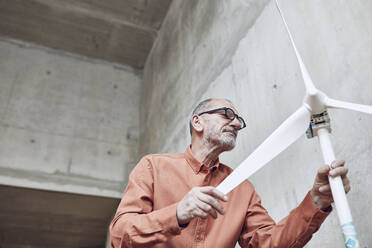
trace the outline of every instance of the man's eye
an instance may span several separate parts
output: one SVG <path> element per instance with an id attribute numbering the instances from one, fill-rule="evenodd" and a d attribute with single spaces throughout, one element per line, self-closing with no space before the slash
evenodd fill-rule
<path id="1" fill-rule="evenodd" d="M 234 114 L 230 112 L 227 112 L 226 114 L 227 118 L 231 119 L 232 118 L 234 117 Z"/>

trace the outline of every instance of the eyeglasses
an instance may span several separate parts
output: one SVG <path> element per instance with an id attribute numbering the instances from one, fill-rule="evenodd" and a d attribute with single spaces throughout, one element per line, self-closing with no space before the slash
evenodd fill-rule
<path id="1" fill-rule="evenodd" d="M 228 119 L 232 121 L 232 119 L 233 121 L 236 117 L 239 122 L 240 122 L 241 126 L 241 128 L 237 130 L 240 130 L 246 127 L 246 124 L 243 118 L 237 115 L 231 108 L 223 107 L 221 108 L 219 108 L 203 112 L 198 114 L 199 116 L 203 114 L 211 114 L 220 111 L 224 110 L 224 116 Z"/>

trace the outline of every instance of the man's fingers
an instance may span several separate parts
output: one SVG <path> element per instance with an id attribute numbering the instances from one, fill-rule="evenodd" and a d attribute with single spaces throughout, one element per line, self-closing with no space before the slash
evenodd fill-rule
<path id="1" fill-rule="evenodd" d="M 321 192 L 323 194 L 332 192 L 331 191 L 331 189 L 329 184 L 325 185 L 319 187 L 319 192 Z"/>
<path id="2" fill-rule="evenodd" d="M 208 187 L 202 187 L 200 190 L 201 192 L 212 196 L 218 199 L 223 201 L 227 201 L 227 196 L 220 191 L 216 189 L 217 188 L 210 186 L 206 186 Z"/>
<path id="3" fill-rule="evenodd" d="M 202 209 L 196 208 L 192 211 L 192 218 L 196 217 L 200 217 L 204 219 L 206 219 L 208 216 L 208 214 L 201 210 Z"/>
<path id="4" fill-rule="evenodd" d="M 335 177 L 340 176 L 345 177 L 348 172 L 348 168 L 344 167 L 337 167 L 333 169 L 329 172 L 330 176 Z"/>
<path id="5" fill-rule="evenodd" d="M 343 177 L 345 178 L 342 178 L 343 185 L 345 186 L 349 184 L 350 184 L 350 182 L 348 178 L 347 177 Z"/>
<path id="6" fill-rule="evenodd" d="M 348 193 L 351 189 L 351 188 L 350 184 L 348 184 L 344 186 L 345 192 L 346 193 Z"/>
<path id="7" fill-rule="evenodd" d="M 211 206 L 206 203 L 205 203 L 201 201 L 197 200 L 196 203 L 197 206 L 202 210 L 207 213 L 212 214 L 210 215 L 214 218 L 217 218 L 217 214 L 215 209 Z"/>
<path id="8" fill-rule="evenodd" d="M 333 201 L 332 191 L 329 182 L 329 177 L 336 178 L 334 177 L 340 176 L 342 180 L 344 189 L 346 193 L 350 190 L 350 183 L 347 177 L 348 170 L 345 166 L 344 168 L 345 162 L 344 160 L 334 160 L 330 166 L 326 165 L 320 168 L 317 173 L 312 190 L 310 192 L 311 197 L 319 208 L 322 209 L 330 205 Z"/>
<path id="9" fill-rule="evenodd" d="M 338 160 L 334 160 L 331 164 L 330 166 L 332 169 L 336 169 L 335 168 L 344 166 L 345 162 L 344 160 L 336 159 Z"/>
<path id="10" fill-rule="evenodd" d="M 207 186 L 205 187 L 195 187 L 191 189 L 187 196 L 183 199 L 186 203 L 182 205 L 179 212 L 185 211 L 188 212 L 186 220 L 181 220 L 179 223 L 183 224 L 183 222 L 188 222 L 192 219 L 196 217 L 207 218 L 209 213 L 213 218 L 217 218 L 217 211 L 222 214 L 224 214 L 224 211 L 218 199 L 225 200 L 225 195 L 211 186 Z M 182 214 L 179 215 L 182 216 Z"/>
<path id="11" fill-rule="evenodd" d="M 319 169 L 318 170 L 317 177 L 321 180 L 326 180 L 326 181 L 328 180 L 328 176 L 330 169 L 328 165 L 326 165 L 324 166 Z"/>
<path id="12" fill-rule="evenodd" d="M 201 193 L 197 196 L 199 200 L 209 205 L 215 209 L 221 214 L 224 214 L 224 211 L 221 205 L 216 198 L 213 197 L 207 194 L 205 194 Z"/>
<path id="13" fill-rule="evenodd" d="M 330 166 L 326 165 L 320 168 L 317 175 L 320 180 L 327 180 L 329 175 L 330 176 L 335 177 L 340 176 L 345 177 L 345 176 L 348 172 L 348 168 L 344 167 L 345 161 L 343 160 L 336 160 L 332 162 Z"/>

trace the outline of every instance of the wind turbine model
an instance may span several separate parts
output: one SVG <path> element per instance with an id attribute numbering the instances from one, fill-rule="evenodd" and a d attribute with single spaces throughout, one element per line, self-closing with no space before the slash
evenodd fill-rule
<path id="1" fill-rule="evenodd" d="M 335 158 L 329 135 L 330 131 L 330 120 L 327 112 L 327 108 L 337 108 L 357 111 L 372 114 L 372 106 L 361 105 L 332 99 L 327 96 L 315 87 L 305 66 L 298 52 L 289 29 L 276 0 L 275 1 L 278 9 L 288 34 L 299 64 L 305 85 L 306 91 L 302 106 L 286 120 L 246 159 L 216 188 L 226 194 L 265 165 L 295 141 L 306 131 L 308 139 L 318 135 L 320 145 L 325 163 L 329 165 Z M 331 189 L 345 241 L 345 247 L 350 248 L 360 248 L 353 222 L 349 206 L 345 194 L 341 177 L 329 178 Z"/>

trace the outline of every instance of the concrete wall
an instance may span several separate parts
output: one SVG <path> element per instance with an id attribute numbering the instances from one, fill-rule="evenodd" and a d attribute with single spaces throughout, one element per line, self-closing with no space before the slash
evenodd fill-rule
<path id="1" fill-rule="evenodd" d="M 145 65 L 144 74 L 144 86 L 141 109 L 141 136 L 140 154 L 151 152 L 160 152 L 175 149 L 174 144 L 179 142 L 184 143 L 184 137 L 188 131 L 182 130 L 185 126 L 185 121 L 192 107 L 193 103 L 197 101 L 207 89 L 209 84 L 231 63 L 232 56 L 237 47 L 240 40 L 253 24 L 265 5 L 268 1 L 243 1 L 238 0 L 232 1 L 176 1 L 172 2 L 168 13 Z M 182 150 L 185 145 L 181 144 Z"/>
<path id="2" fill-rule="evenodd" d="M 2 39 L 0 45 L 0 183 L 7 185 L 119 198 L 122 196 L 128 173 L 137 160 L 139 125 L 139 106 L 142 84 L 141 76 L 133 69 L 75 56 L 22 43 Z"/>
<path id="3" fill-rule="evenodd" d="M 224 154 L 220 159 L 234 168 L 248 155 L 300 105 L 304 94 L 304 88 L 297 62 L 277 10 L 273 1 L 245 1 L 241 0 L 227 1 L 175 1 L 172 4 L 144 69 L 144 86 L 141 109 L 141 123 L 140 154 L 163 152 L 183 152 L 189 141 L 187 118 L 198 101 L 210 97 L 228 97 L 235 103 L 246 120 L 248 127 L 239 134 L 237 146 L 232 152 Z M 280 2 L 299 49 L 317 87 L 333 98 L 372 105 L 372 72 L 370 68 L 372 64 L 372 17 L 372 3 L 368 1 L 303 1 L 289 0 Z M 372 236 L 369 231 L 371 210 L 372 195 L 370 177 L 372 173 L 370 148 L 372 144 L 372 116 L 348 111 L 331 110 L 334 149 L 337 157 L 345 159 L 350 170 L 349 177 L 352 183 L 352 190 L 348 196 L 362 248 L 372 246 Z M 317 168 L 323 164 L 317 140 L 301 138 L 293 145 L 250 179 L 262 197 L 264 205 L 275 219 L 279 220 L 301 201 L 312 185 Z M 335 210 L 306 247 L 343 247 L 343 242 Z"/>

